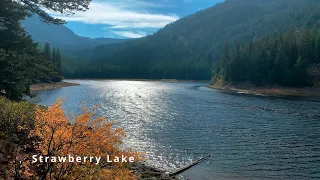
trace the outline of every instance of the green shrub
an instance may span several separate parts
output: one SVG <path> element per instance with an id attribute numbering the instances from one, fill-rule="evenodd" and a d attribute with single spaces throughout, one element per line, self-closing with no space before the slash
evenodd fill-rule
<path id="1" fill-rule="evenodd" d="M 35 110 L 35 105 L 25 101 L 15 102 L 16 101 L 11 101 L 5 98 L 0 96 L 0 132 L 1 132 L 0 136 L 4 136 L 8 138 L 14 138 L 18 135 L 27 135 L 31 128 L 32 130 L 34 126 Z"/>

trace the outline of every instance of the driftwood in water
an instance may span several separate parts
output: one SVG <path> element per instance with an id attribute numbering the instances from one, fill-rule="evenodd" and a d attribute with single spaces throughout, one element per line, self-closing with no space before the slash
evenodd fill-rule
<path id="1" fill-rule="evenodd" d="M 176 171 L 169 174 L 170 176 L 174 176 L 179 174 L 194 166 L 204 160 L 208 158 L 209 157 L 211 156 L 209 155 L 205 156 L 207 157 L 203 157 L 198 160 L 195 161 L 188 165 L 181 168 Z"/>

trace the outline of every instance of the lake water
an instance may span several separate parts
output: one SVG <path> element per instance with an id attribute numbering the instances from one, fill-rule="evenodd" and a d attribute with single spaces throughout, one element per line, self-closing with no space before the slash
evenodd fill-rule
<path id="1" fill-rule="evenodd" d="M 203 156 L 211 155 L 208 159 L 186 171 L 182 175 L 192 180 L 235 179 L 320 179 L 320 102 L 275 98 L 269 98 L 235 95 L 223 93 L 207 88 L 208 83 L 193 83 L 179 82 L 175 83 L 146 81 L 101 81 L 81 80 L 72 82 L 80 83 L 80 86 L 69 87 L 38 92 L 39 104 L 48 105 L 53 103 L 57 97 L 66 98 L 64 109 L 69 112 L 77 113 L 81 112 L 80 106 L 85 99 L 87 106 L 101 104 L 101 109 L 98 113 L 116 121 L 125 131 L 127 135 L 125 144 L 132 147 L 138 151 L 146 152 L 149 164 L 165 170 L 170 171 L 185 165 Z"/>

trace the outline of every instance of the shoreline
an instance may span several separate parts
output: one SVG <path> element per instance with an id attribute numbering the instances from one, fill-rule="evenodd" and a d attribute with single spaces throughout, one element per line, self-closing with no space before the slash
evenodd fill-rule
<path id="1" fill-rule="evenodd" d="M 214 84 L 216 85 L 210 85 L 207 87 L 214 89 L 227 93 L 242 95 L 248 95 L 266 97 L 290 98 L 294 98 L 299 99 L 314 101 L 320 101 L 320 88 L 314 87 L 295 88 L 285 87 L 274 85 L 270 86 L 256 87 L 252 85 L 247 84 L 227 85 L 218 85 Z"/>
<path id="2" fill-rule="evenodd" d="M 59 88 L 65 87 L 74 86 L 80 85 L 76 83 L 66 82 L 54 82 L 52 83 L 44 83 L 34 84 L 30 85 L 30 92 L 32 93 L 36 93 L 34 92 L 40 91 Z"/>
<path id="3" fill-rule="evenodd" d="M 131 165 L 130 169 L 134 171 L 135 173 L 139 178 L 140 179 L 149 179 L 166 180 L 181 180 L 186 178 L 179 178 L 175 176 L 169 176 L 171 175 L 167 172 L 156 168 L 145 164 L 142 162 L 138 162 L 140 163 L 135 163 L 132 165 Z"/>
<path id="4" fill-rule="evenodd" d="M 101 81 L 142 81 L 159 82 L 210 82 L 210 79 L 206 80 L 187 80 L 171 79 L 96 79 L 89 78 L 85 79 L 66 79 L 68 82 L 68 80 L 75 81 L 80 80 L 84 80 Z"/>

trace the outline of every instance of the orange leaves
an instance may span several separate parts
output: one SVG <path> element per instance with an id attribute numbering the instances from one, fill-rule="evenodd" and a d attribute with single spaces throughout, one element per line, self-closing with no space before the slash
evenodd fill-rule
<path id="1" fill-rule="evenodd" d="M 46 109 L 38 107 L 36 110 L 35 121 L 35 127 L 30 136 L 38 137 L 41 141 L 36 147 L 39 153 L 38 156 L 61 157 L 69 155 L 83 157 L 101 157 L 101 161 L 99 164 L 87 162 L 59 163 L 45 162 L 39 163 L 35 163 L 39 170 L 38 174 L 42 177 L 60 179 L 77 179 L 74 177 L 79 177 L 89 179 L 136 179 L 132 172 L 127 169 L 125 163 L 107 162 L 108 158 L 112 159 L 123 156 L 132 156 L 136 161 L 140 159 L 140 154 L 127 149 L 120 148 L 125 134 L 120 128 L 113 128 L 113 123 L 104 117 L 96 117 L 93 112 L 88 112 L 87 109 L 83 108 L 83 113 L 77 116 L 72 116 L 72 120 L 67 117 L 62 109 L 62 102 L 59 98 L 56 103 Z"/>

